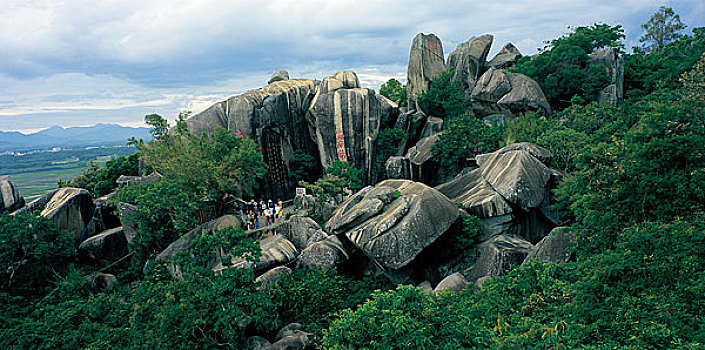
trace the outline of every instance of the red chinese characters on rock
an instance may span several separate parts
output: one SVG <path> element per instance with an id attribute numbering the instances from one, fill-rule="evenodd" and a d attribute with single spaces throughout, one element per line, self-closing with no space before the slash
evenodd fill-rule
<path id="1" fill-rule="evenodd" d="M 434 40 L 428 39 L 426 39 L 424 43 L 424 47 L 430 52 L 436 55 L 441 55 L 441 48 L 439 42 Z"/>
<path id="2" fill-rule="evenodd" d="M 345 143 L 344 134 L 342 131 L 338 131 L 337 133 L 336 131 L 336 147 L 339 160 L 346 162 L 348 161 L 347 158 Z"/>

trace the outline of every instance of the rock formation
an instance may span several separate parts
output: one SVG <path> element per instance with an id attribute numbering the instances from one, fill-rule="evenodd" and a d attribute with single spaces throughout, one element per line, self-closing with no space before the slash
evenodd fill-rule
<path id="1" fill-rule="evenodd" d="M 319 87 L 310 105 L 307 116 L 310 133 L 318 148 L 320 160 L 323 168 L 329 167 L 337 160 L 350 163 L 357 168 L 363 170 L 363 181 L 367 183 L 375 180 L 376 163 L 375 152 L 375 145 L 381 121 L 393 106 L 389 106 L 389 100 L 385 98 L 378 98 L 371 90 L 360 88 L 357 76 L 352 72 L 339 72 L 332 76 L 326 77 Z"/>
<path id="2" fill-rule="evenodd" d="M 419 109 L 416 103 L 418 96 L 428 91 L 431 81 L 447 69 L 445 62 L 441 40 L 436 35 L 419 33 L 413 38 L 410 52 L 407 73 L 407 89 L 408 107 L 415 109 Z"/>
<path id="3" fill-rule="evenodd" d="M 446 231 L 458 217 L 458 211 L 454 204 L 439 192 L 421 183 L 403 180 L 386 180 L 373 187 L 366 187 L 348 199 L 335 211 L 333 216 L 326 224 L 326 230 L 333 234 L 342 234 L 381 268 L 388 270 L 401 269 L 414 259 L 419 252 L 431 244 L 439 236 Z"/>
<path id="4" fill-rule="evenodd" d="M 83 189 L 66 187 L 50 191 L 31 202 L 21 209 L 22 212 L 27 212 L 40 211 L 39 215 L 50 218 L 59 230 L 70 232 L 74 238 L 74 244 L 77 248 L 81 242 L 95 233 L 95 226 L 92 219 L 95 213 L 95 206 L 91 196 L 87 190 Z"/>
<path id="5" fill-rule="evenodd" d="M 260 187 L 262 195 L 272 198 L 287 198 L 294 192 L 294 184 L 288 178 L 291 160 L 295 151 L 301 151 L 310 155 L 315 155 L 317 149 L 306 126 L 305 115 L 309 108 L 310 101 L 314 95 L 317 83 L 313 80 L 302 79 L 274 80 L 267 86 L 232 97 L 225 101 L 217 103 L 200 113 L 189 118 L 186 123 L 193 134 L 211 133 L 216 127 L 223 127 L 235 134 L 251 138 L 260 145 L 264 160 L 268 167 L 268 172 Z"/>
<path id="6" fill-rule="evenodd" d="M 533 110 L 540 110 L 547 114 L 551 114 L 551 109 L 545 96 L 539 85 L 532 79 L 522 74 L 508 72 L 500 69 L 490 68 L 479 79 L 477 83 L 471 91 L 471 97 L 473 101 L 473 110 L 476 115 L 484 116 L 494 114 L 510 114 L 514 115 L 523 112 Z"/>
<path id="7" fill-rule="evenodd" d="M 453 70 L 453 75 L 452 80 L 460 83 L 464 91 L 472 88 L 477 80 L 484 71 L 485 63 L 493 41 L 493 36 L 488 34 L 470 38 L 469 40 L 458 45 L 454 51 L 449 54 L 447 66 Z"/>
<path id="8" fill-rule="evenodd" d="M 506 69 L 515 65 L 519 59 L 523 56 L 518 49 L 512 43 L 506 43 L 502 48 L 487 64 L 487 66 L 492 68 L 499 69 Z"/>
<path id="9" fill-rule="evenodd" d="M 603 65 L 609 78 L 609 83 L 600 93 L 597 100 L 601 103 L 608 103 L 615 102 L 622 99 L 624 89 L 623 85 L 624 79 L 624 60 L 622 56 L 620 56 L 618 48 L 610 47 L 607 47 L 598 49 L 590 55 L 587 63 L 588 66 L 595 65 Z"/>
<path id="10" fill-rule="evenodd" d="M 567 262 L 574 258 L 574 254 L 571 249 L 574 247 L 573 238 L 573 234 L 567 227 L 556 227 L 545 237 L 530 251 L 525 260 L 524 263 L 530 260 L 537 260 L 545 263 L 552 262 Z"/>
<path id="11" fill-rule="evenodd" d="M 107 265 L 116 261 L 124 257 L 128 254 L 128 243 L 121 226 L 113 229 L 107 230 L 85 240 L 79 245 L 79 251 L 83 254 L 104 265 Z"/>
<path id="12" fill-rule="evenodd" d="M 20 192 L 16 185 L 10 176 L 0 176 L 0 193 L 1 197 L 0 208 L 0 213 L 6 212 L 11 212 L 22 207 L 24 204 L 24 198 L 20 194 Z"/>

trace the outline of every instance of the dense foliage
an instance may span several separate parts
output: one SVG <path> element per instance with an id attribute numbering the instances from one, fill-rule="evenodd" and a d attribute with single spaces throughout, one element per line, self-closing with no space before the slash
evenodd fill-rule
<path id="1" fill-rule="evenodd" d="M 127 156 L 123 156 L 109 160 L 103 168 L 96 162 L 91 161 L 86 168 L 82 171 L 81 175 L 70 180 L 59 179 L 59 187 L 72 187 L 83 188 L 89 191 L 95 197 L 106 195 L 113 191 L 117 186 L 116 180 L 122 175 L 131 176 L 135 176 L 139 175 L 139 158 L 138 154 L 134 154 Z"/>
<path id="2" fill-rule="evenodd" d="M 595 49 L 608 46 L 613 47 L 623 47 L 621 41 L 624 37 L 622 26 L 611 26 L 604 24 L 595 24 L 588 27 L 578 27 L 571 33 L 550 41 L 540 54 L 534 57 L 524 57 L 510 70 L 527 75 L 538 82 L 552 107 L 561 109 L 570 105 L 571 101 L 577 98 L 587 101 L 593 101 L 597 99 L 599 92 L 610 82 L 603 65 L 587 65 L 589 56 Z"/>
<path id="3" fill-rule="evenodd" d="M 407 102 L 407 90 L 406 86 L 401 84 L 397 79 L 390 79 L 380 87 L 379 93 L 384 96 L 390 99 L 391 101 L 398 102 L 400 106 L 406 106 Z"/>

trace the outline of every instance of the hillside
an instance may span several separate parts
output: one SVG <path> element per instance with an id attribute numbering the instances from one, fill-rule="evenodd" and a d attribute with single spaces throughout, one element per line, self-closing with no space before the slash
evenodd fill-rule
<path id="1" fill-rule="evenodd" d="M 446 56 L 439 36 L 420 33 L 411 40 L 406 85 L 391 78 L 376 92 L 361 87 L 357 73 L 343 70 L 324 77 L 290 78 L 288 71 L 276 71 L 265 85 L 216 103 L 197 115 L 180 114 L 174 125 L 155 113 L 144 117 L 155 140 L 135 145 L 138 154 L 85 168 L 82 174 L 26 204 L 11 177 L 0 177 L 0 249 L 0 315 L 0 343 L 10 348 L 349 349 L 700 349 L 705 343 L 705 30 L 698 28 L 626 54 L 622 26 L 598 24 L 573 28 L 533 57 L 525 57 L 509 42 L 491 58 L 492 34 L 472 36 Z M 37 136 L 82 135 L 81 131 L 52 128 Z"/>
<path id="2" fill-rule="evenodd" d="M 54 147 L 68 148 L 75 147 L 101 146 L 124 145 L 131 136 L 140 139 L 150 140 L 151 136 L 147 128 L 140 128 L 126 127 L 114 124 L 103 124 L 99 123 L 89 127 L 74 127 L 64 128 L 60 126 L 55 126 L 36 132 L 28 134 L 24 134 L 19 132 L 10 132 L 0 131 L 0 152 L 5 151 L 25 151 L 39 149 L 50 149 Z"/>

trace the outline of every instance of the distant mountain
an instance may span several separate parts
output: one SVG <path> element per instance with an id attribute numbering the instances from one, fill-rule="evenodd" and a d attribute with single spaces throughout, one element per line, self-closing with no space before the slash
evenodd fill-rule
<path id="1" fill-rule="evenodd" d="M 151 140 L 152 136 L 149 132 L 149 128 L 142 128 L 126 127 L 115 124 L 104 124 L 100 123 L 93 126 L 87 127 L 72 127 L 66 128 L 59 126 L 55 126 L 30 134 L 23 134 L 19 132 L 6 132 L 0 131 L 0 151 L 18 151 L 34 149 L 58 147 L 82 147 L 125 144 L 130 137 L 134 137 L 138 139 Z"/>

